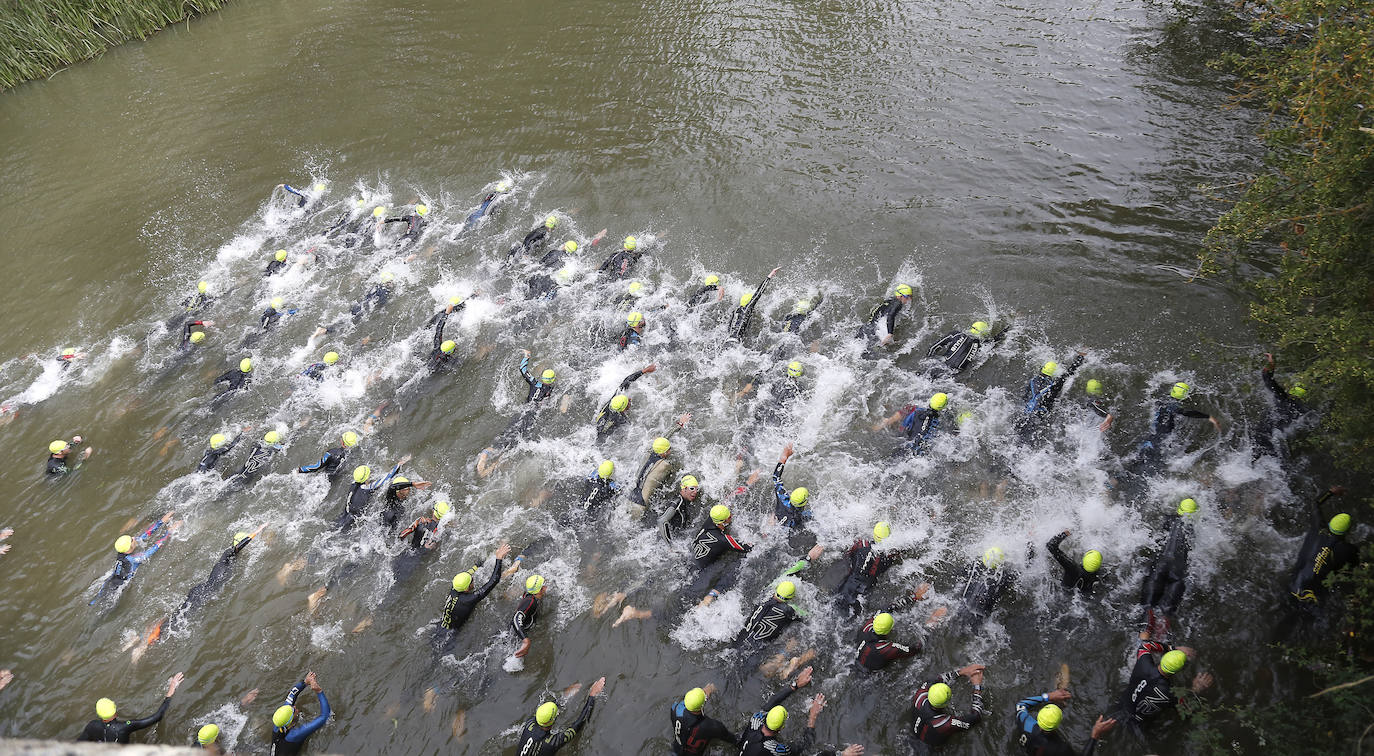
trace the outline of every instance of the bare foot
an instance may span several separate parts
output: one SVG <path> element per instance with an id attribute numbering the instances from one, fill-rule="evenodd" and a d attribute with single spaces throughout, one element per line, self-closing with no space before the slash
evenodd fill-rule
<path id="1" fill-rule="evenodd" d="M 276 576 L 278 583 L 284 585 L 289 575 L 294 572 L 304 568 L 306 561 L 305 557 L 300 557 L 292 561 L 286 563 L 281 567 Z"/>
<path id="2" fill-rule="evenodd" d="M 455 739 L 460 738 L 466 731 L 465 721 L 466 717 L 466 710 L 459 710 L 454 716 L 451 727 L 452 735 Z"/>
<path id="3" fill-rule="evenodd" d="M 618 619 L 613 623 L 613 627 L 617 627 L 623 623 L 630 620 L 639 620 L 651 618 L 652 614 L 651 610 L 643 609 L 645 610 L 637 609 L 632 606 L 626 606 L 622 611 Z"/>
<path id="4" fill-rule="evenodd" d="M 359 633 L 365 630 L 371 626 L 373 622 L 373 617 L 368 616 L 356 624 L 352 630 L 353 633 Z"/>
<path id="5" fill-rule="evenodd" d="M 568 686 L 560 692 L 561 695 L 565 700 L 570 698 L 580 691 L 582 684 L 580 683 L 574 683 Z"/>
<path id="6" fill-rule="evenodd" d="M 431 713 L 434 711 L 437 698 L 437 694 L 433 686 L 425 691 L 423 702 L 423 708 L 426 713 Z"/>
<path id="7" fill-rule="evenodd" d="M 937 623 L 948 614 L 948 607 L 939 607 L 931 613 L 926 622 L 926 626 L 932 626 Z"/>
<path id="8" fill-rule="evenodd" d="M 612 608 L 619 605 L 626 597 L 626 594 L 622 592 L 616 592 L 608 594 L 603 592 L 599 594 L 594 598 L 593 605 L 593 612 L 595 617 L 601 617 Z"/>
<path id="9" fill-rule="evenodd" d="M 786 662 L 786 657 L 780 654 L 776 654 L 765 661 L 760 665 L 760 672 L 766 677 L 773 678 L 778 677 L 781 669 Z"/>
<path id="10" fill-rule="evenodd" d="M 14 675 L 10 669 L 0 669 L 0 690 L 7 686 L 14 678 Z"/>
<path id="11" fill-rule="evenodd" d="M 243 706 L 247 706 L 254 702 L 259 694 L 259 688 L 254 688 L 246 693 L 241 698 L 239 703 Z"/>
<path id="12" fill-rule="evenodd" d="M 307 600 L 309 612 L 313 614 L 316 610 L 318 605 L 325 595 L 327 591 L 327 587 L 323 587 L 310 594 Z"/>

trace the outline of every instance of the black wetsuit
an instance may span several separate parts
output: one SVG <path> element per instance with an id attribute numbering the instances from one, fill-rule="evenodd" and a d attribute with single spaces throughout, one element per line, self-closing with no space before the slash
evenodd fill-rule
<path id="1" fill-rule="evenodd" d="M 907 438 L 901 448 L 919 456 L 923 455 L 928 451 L 930 443 L 940 428 L 940 411 L 930 407 L 912 404 L 902 407 L 901 431 Z"/>
<path id="2" fill-rule="evenodd" d="M 711 505 L 699 491 L 695 500 L 689 500 L 683 497 L 679 488 L 678 496 L 667 503 L 657 522 L 657 529 L 660 535 L 667 541 L 672 542 L 672 533 L 685 527 L 696 518 L 698 512 L 709 512 Z"/>
<path id="3" fill-rule="evenodd" d="M 182 604 L 169 620 L 169 629 L 175 628 L 179 623 L 185 620 L 187 614 L 202 606 L 214 597 L 232 576 L 236 557 L 251 541 L 253 537 L 249 536 L 224 551 L 219 558 L 208 577 L 190 590 Z"/>
<path id="4" fill-rule="evenodd" d="M 967 582 L 962 594 L 963 620 L 965 627 L 971 628 L 982 622 L 989 616 L 1008 589 L 1014 585 L 1016 580 L 1016 572 L 1007 567 L 988 568 L 981 560 L 974 560 L 966 571 Z"/>
<path id="5" fill-rule="evenodd" d="M 624 279 L 645 252 L 638 247 L 634 250 L 626 250 L 622 249 L 610 254 L 597 270 L 614 279 Z"/>
<path id="6" fill-rule="evenodd" d="M 1299 551 L 1292 579 L 1288 587 L 1290 594 L 1300 602 L 1318 604 L 1328 591 L 1324 583 L 1326 577 L 1358 561 L 1358 549 L 1345 540 L 1344 536 L 1331 533 L 1321 511 L 1321 505 L 1333 494 L 1328 490 L 1309 506 L 1309 528 Z"/>
<path id="7" fill-rule="evenodd" d="M 253 481 L 257 479 L 267 472 L 267 468 L 272 457 L 283 448 L 280 444 L 270 444 L 260 441 L 255 445 L 237 476 L 242 480 Z"/>
<path id="8" fill-rule="evenodd" d="M 712 284 L 703 286 L 689 296 L 686 303 L 687 308 L 693 308 L 701 304 L 708 302 L 719 289 L 718 285 Z"/>
<path id="9" fill-rule="evenodd" d="M 433 325 L 435 329 L 432 349 L 427 358 L 426 363 L 431 372 L 442 372 L 451 370 L 457 367 L 459 361 L 456 348 L 452 353 L 444 354 L 441 348 L 444 341 L 444 329 L 450 312 L 446 309 L 433 316 L 427 325 Z M 454 306 L 453 312 L 457 312 L 465 306 L 466 301 Z"/>
<path id="10" fill-rule="evenodd" d="M 541 403 L 553 394 L 554 388 L 552 384 L 544 384 L 540 377 L 535 376 L 528 368 L 529 356 L 523 356 L 519 365 L 519 372 L 527 384 L 528 388 L 527 395 L 525 399 L 525 403 Z"/>
<path id="11" fill-rule="evenodd" d="M 1084 361 L 1084 355 L 1075 355 L 1058 377 L 1052 377 L 1040 372 L 1029 379 L 1023 394 L 1023 415 L 1016 421 L 1016 430 L 1024 440 L 1028 440 L 1038 430 L 1049 416 L 1068 379 L 1077 371 Z"/>
<path id="12" fill-rule="evenodd" d="M 406 230 L 402 236 L 400 241 L 404 243 L 416 241 L 423 232 L 428 223 L 425 217 L 416 212 L 406 216 L 386 219 L 385 223 L 401 222 L 406 223 Z"/>
<path id="13" fill-rule="evenodd" d="M 1283 438 L 1288 430 L 1294 425 L 1306 410 L 1304 404 L 1275 381 L 1271 368 L 1265 367 L 1261 374 L 1262 382 L 1272 396 L 1273 405 L 1257 423 L 1252 435 L 1253 453 L 1255 459 L 1264 454 L 1277 454 L 1282 448 Z"/>
<path id="14" fill-rule="evenodd" d="M 912 554 L 904 551 L 878 552 L 874 550 L 875 543 L 865 539 L 855 541 L 846 554 L 848 562 L 848 573 L 837 590 L 839 604 L 850 617 L 856 615 L 860 607 L 860 598 L 870 590 L 881 573 L 898 564 Z"/>
<path id="15" fill-rule="evenodd" d="M 923 650 L 923 645 L 919 640 L 910 645 L 892 642 L 887 636 L 877 634 L 874 630 L 874 621 L 871 617 L 855 637 L 859 645 L 855 659 L 855 664 L 869 672 L 881 670 L 895 661 L 917 655 Z M 891 614 L 911 605 L 916 600 L 911 593 L 882 610 Z"/>
<path id="16" fill-rule="evenodd" d="M 272 306 L 268 306 L 264 311 L 260 317 L 260 326 L 262 331 L 266 332 L 276 325 L 284 313 Z"/>
<path id="17" fill-rule="evenodd" d="M 727 327 L 727 333 L 730 338 L 742 340 L 746 333 L 755 308 L 760 300 L 761 293 L 770 279 L 766 277 L 758 286 L 748 304 L 743 306 L 737 306 L 732 312 Z"/>
<path id="18" fill-rule="evenodd" d="M 335 526 L 343 530 L 350 530 L 355 524 L 356 520 L 364 515 L 375 489 L 370 487 L 370 484 L 362 484 L 354 482 L 349 489 L 345 512 L 335 521 Z"/>
<path id="19" fill-rule="evenodd" d="M 236 367 L 225 372 L 215 379 L 214 384 L 225 383 L 227 384 L 226 388 L 216 395 L 215 399 L 218 399 L 231 393 L 245 388 L 251 381 L 251 372 L 244 372 Z"/>
<path id="20" fill-rule="evenodd" d="M 202 310 L 207 308 L 214 302 L 214 298 L 206 294 L 198 293 L 183 300 L 182 305 L 187 313 L 197 313 Z"/>
<path id="21" fill-rule="evenodd" d="M 763 733 L 768 711 L 779 705 L 796 690 L 790 686 L 775 694 L 764 704 L 764 708 L 752 715 L 746 727 L 739 737 L 737 743 L 740 747 L 739 756 L 781 756 L 791 754 L 798 754 L 808 749 L 815 739 L 815 733 L 812 727 L 805 727 L 800 745 L 794 747 L 778 739 L 778 732 L 771 735 Z"/>
<path id="22" fill-rule="evenodd" d="M 221 457 L 231 451 L 239 442 L 244 437 L 240 434 L 217 449 L 207 448 L 200 462 L 197 467 L 197 471 L 207 471 L 213 469 Z"/>
<path id="23" fill-rule="evenodd" d="M 1018 726 L 1021 732 L 1018 742 L 1027 756 L 1093 756 L 1096 752 L 1097 739 L 1091 739 L 1081 753 L 1064 740 L 1061 733 L 1057 731 L 1046 732 L 1040 728 L 1036 719 L 1035 710 L 1049 703 L 1048 695 L 1043 694 L 1022 699 L 1016 706 Z"/>
<path id="24" fill-rule="evenodd" d="M 894 296 L 886 299 L 872 310 L 865 324 L 860 327 L 857 336 L 871 340 L 877 340 L 877 326 L 879 322 L 884 323 L 886 331 L 889 335 L 895 338 L 895 323 L 903 307 L 899 297 Z"/>
<path id="25" fill-rule="evenodd" d="M 1070 559 L 1060 550 L 1060 545 L 1067 535 L 1060 533 L 1051 538 L 1046 545 L 1050 554 L 1060 565 L 1064 571 L 1062 582 L 1065 587 L 1078 590 L 1085 596 L 1092 596 L 1099 577 L 1098 572 L 1088 572 L 1081 564 Z"/>
<path id="26" fill-rule="evenodd" d="M 1169 534 L 1163 548 L 1153 561 L 1142 584 L 1140 603 L 1152 611 L 1157 610 L 1166 617 L 1173 617 L 1176 613 L 1185 590 L 1188 567 L 1188 558 L 1192 537 L 1192 524 L 1184 516 L 1171 515 Z"/>
<path id="27" fill-rule="evenodd" d="M 297 473 L 310 473 L 323 472 L 331 478 L 336 475 L 348 454 L 348 448 L 342 445 L 326 450 L 318 461 L 297 467 Z"/>
<path id="28" fill-rule="evenodd" d="M 278 260 L 274 258 L 267 264 L 262 277 L 268 277 L 286 269 L 288 265 L 287 261 Z"/>
<path id="29" fill-rule="evenodd" d="M 1173 649 L 1170 645 L 1142 639 L 1136 653 L 1136 660 L 1129 683 L 1120 700 L 1119 711 L 1114 717 L 1140 726 L 1160 716 L 1168 709 L 1176 706 L 1180 702 L 1173 696 L 1171 680 L 1159 670 L 1159 662 L 1153 654 L 1163 654 Z"/>
<path id="30" fill-rule="evenodd" d="M 169 707 L 171 698 L 167 696 L 153 715 L 142 719 L 130 720 L 117 718 L 108 722 L 96 719 L 89 722 L 76 740 L 83 741 L 128 744 L 131 733 L 152 726 L 161 720 Z"/>
<path id="31" fill-rule="evenodd" d="M 913 725 L 913 734 L 918 741 L 926 746 L 937 748 L 943 745 L 958 732 L 969 730 L 982 719 L 985 712 L 982 706 L 981 685 L 973 685 L 972 708 L 967 715 L 958 715 L 951 713 L 948 707 L 937 709 L 929 703 L 928 694 L 930 687 L 937 683 L 952 684 L 958 677 L 957 671 L 949 671 L 938 677 L 925 680 L 913 699 L 915 717 Z"/>
<path id="32" fill-rule="evenodd" d="M 529 593 L 525 593 L 518 604 L 511 621 L 511 627 L 516 636 L 522 640 L 526 639 L 536 620 L 541 599 L 539 597 Z"/>
<path id="33" fill-rule="evenodd" d="M 384 306 L 388 303 L 391 296 L 391 285 L 383 283 L 378 283 L 369 289 L 361 300 L 354 304 L 350 308 L 352 319 L 355 323 Z"/>
<path id="34" fill-rule="evenodd" d="M 469 591 L 463 592 L 451 589 L 445 604 L 440 622 L 441 627 L 455 631 L 461 628 L 471 615 L 480 601 L 484 599 L 494 588 L 500 580 L 502 569 L 502 560 L 497 559 L 492 572 L 486 583 Z"/>
<path id="35" fill-rule="evenodd" d="M 578 502 L 581 508 L 588 511 L 599 507 L 609 501 L 620 493 L 620 486 L 612 480 L 601 478 L 598 473 L 594 472 L 585 479 L 582 495 Z"/>
<path id="36" fill-rule="evenodd" d="M 414 487 L 414 482 L 408 481 L 404 482 L 391 482 L 388 486 L 384 496 L 382 516 L 382 521 L 388 532 L 395 530 L 403 509 L 403 499 L 399 496 L 399 492 Z"/>
<path id="37" fill-rule="evenodd" d="M 760 424 L 777 425 L 784 422 L 789 405 L 805 392 L 801 384 L 796 378 L 789 376 L 770 382 L 763 374 L 757 374 L 751 380 L 759 394 L 754 412 L 755 418 Z M 764 398 L 762 389 L 765 384 L 769 387 L 769 395 Z"/>
<path id="38" fill-rule="evenodd" d="M 977 356 L 984 342 L 978 337 L 967 331 L 956 331 L 947 335 L 931 346 L 927 353 L 927 357 L 941 360 L 945 366 L 955 373 L 963 371 Z"/>
<path id="39" fill-rule="evenodd" d="M 527 255 L 538 256 L 542 255 L 551 230 L 542 224 L 528 233 L 521 242 L 512 245 L 509 252 L 508 257 L 513 257 L 517 254 L 522 252 Z"/>
<path id="40" fill-rule="evenodd" d="M 540 725 L 534 716 L 527 718 L 521 730 L 519 747 L 516 756 L 551 756 L 570 742 L 586 725 L 594 709 L 595 697 L 588 696 L 577 719 L 570 725 L 556 730 Z"/>
<path id="41" fill-rule="evenodd" d="M 191 339 L 192 334 L 199 328 L 203 331 L 205 325 L 202 320 L 189 320 L 183 326 L 182 338 L 178 350 L 183 352 L 188 351 L 192 348 Z"/>
<path id="42" fill-rule="evenodd" d="M 692 582 L 679 596 L 684 600 L 698 599 L 707 594 L 713 587 L 723 591 L 728 589 L 733 583 L 739 567 L 737 559 L 721 560 L 722 555 L 729 553 L 744 554 L 753 549 L 751 545 L 737 541 L 724 530 L 708 519 L 693 539 L 690 550 L 694 564 L 700 569 Z"/>
<path id="43" fill-rule="evenodd" d="M 1198 419 L 1208 419 L 1212 417 L 1207 413 L 1184 407 L 1180 401 L 1171 398 L 1159 402 L 1152 419 L 1152 429 L 1150 434 L 1140 447 L 1141 458 L 1146 468 L 1146 472 L 1158 467 L 1163 463 L 1161 446 L 1175 432 L 1177 417 L 1184 417 Z"/>
<path id="44" fill-rule="evenodd" d="M 625 394 L 631 384 L 638 380 L 643 374 L 643 370 L 632 373 L 622 380 L 613 393 L 612 398 L 607 400 L 600 408 L 595 416 L 595 425 L 598 444 L 602 441 L 628 419 L 628 409 L 624 412 L 611 411 L 610 404 L 615 395 Z"/>
<path id="45" fill-rule="evenodd" d="M 53 476 L 65 474 L 76 468 L 76 466 L 69 467 L 67 464 L 67 458 L 50 454 L 46 462 L 45 469 L 46 474 Z M 67 456 L 71 456 L 70 450 Z"/>
<path id="46" fill-rule="evenodd" d="M 810 509 L 805 502 L 800 506 L 794 506 L 790 500 L 790 495 L 782 480 L 785 468 L 785 462 L 776 463 L 772 476 L 775 496 L 774 495 L 775 516 L 782 525 L 788 528 L 802 528 L 812 517 Z"/>
<path id="47" fill-rule="evenodd" d="M 737 740 L 737 735 L 721 722 L 698 712 L 688 711 L 684 702 L 679 700 L 670 708 L 670 719 L 672 723 L 673 733 L 672 753 L 676 756 L 703 756 L 707 753 L 712 741 L 721 741 L 734 745 Z"/>
<path id="48" fill-rule="evenodd" d="M 799 612 L 786 601 L 773 596 L 756 606 L 736 638 L 736 643 L 747 641 L 759 643 L 771 640 L 782 634 L 789 624 L 801 618 Z"/>

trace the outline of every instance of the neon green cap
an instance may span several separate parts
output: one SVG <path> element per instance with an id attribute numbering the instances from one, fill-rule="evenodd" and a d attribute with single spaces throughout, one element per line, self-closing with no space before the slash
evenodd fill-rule
<path id="1" fill-rule="evenodd" d="M 457 574 L 453 579 L 452 584 L 453 589 L 462 592 L 468 591 L 471 587 L 473 576 L 470 572 L 465 571 Z"/>
<path id="2" fill-rule="evenodd" d="M 927 701 L 935 708 L 943 708 L 948 704 L 952 694 L 950 687 L 946 684 L 941 682 L 931 686 L 927 692 Z"/>
<path id="3" fill-rule="evenodd" d="M 1100 552 L 1096 550 L 1088 550 L 1082 558 L 1082 565 L 1085 571 L 1089 573 L 1095 573 L 1100 569 L 1102 562 L 1102 556 Z"/>
<path id="4" fill-rule="evenodd" d="M 1185 399 L 1188 395 L 1190 391 L 1190 387 L 1187 383 L 1181 382 L 1176 382 L 1170 390 L 1170 396 L 1175 399 L 1180 400 Z"/>
<path id="5" fill-rule="evenodd" d="M 872 532 L 876 541 L 880 542 L 891 536 L 891 529 L 889 523 L 885 521 L 879 521 L 874 527 Z"/>
<path id="6" fill-rule="evenodd" d="M 548 727 L 555 719 L 558 713 L 559 709 L 556 703 L 550 701 L 544 703 L 539 706 L 536 712 L 536 721 L 541 726 Z"/>
<path id="7" fill-rule="evenodd" d="M 292 706 L 288 705 L 282 705 L 275 710 L 272 719 L 274 727 L 279 728 L 285 728 L 289 726 L 294 718 L 294 710 Z"/>
<path id="8" fill-rule="evenodd" d="M 671 447 L 670 441 L 666 438 L 662 437 L 657 437 L 652 444 L 652 450 L 654 454 L 661 456 L 667 454 Z"/>
<path id="9" fill-rule="evenodd" d="M 206 724 L 200 728 L 197 734 L 197 742 L 202 746 L 208 745 L 216 741 L 220 733 L 220 728 L 215 724 Z"/>
<path id="10" fill-rule="evenodd" d="M 274 255 L 274 259 L 279 262 L 285 262 L 288 256 L 287 250 L 282 249 L 277 251 Z"/>
<path id="11" fill-rule="evenodd" d="M 893 628 L 895 621 L 893 617 L 890 613 L 884 612 L 876 615 L 873 620 L 873 629 L 876 634 L 881 636 L 885 636 L 889 634 Z"/>
<path id="12" fill-rule="evenodd" d="M 769 730 L 778 731 L 783 728 L 787 720 L 788 715 L 785 707 L 779 705 L 774 707 L 767 713 L 765 724 Z"/>
<path id="13" fill-rule="evenodd" d="M 794 507 L 802 507 L 806 506 L 809 494 L 808 488 L 803 487 L 797 487 L 790 492 L 789 501 Z"/>
<path id="14" fill-rule="evenodd" d="M 1037 723 L 1042 731 L 1050 732 L 1056 729 L 1062 721 L 1062 710 L 1058 705 L 1052 704 L 1047 704 L 1040 709 L 1036 716 Z"/>
<path id="15" fill-rule="evenodd" d="M 545 586 L 545 578 L 540 575 L 536 574 L 528 577 L 525 583 L 526 592 L 530 594 L 536 594 Z"/>
<path id="16" fill-rule="evenodd" d="M 366 482 L 370 479 L 371 473 L 370 467 L 365 465 L 361 465 L 356 467 L 353 473 L 353 478 L 355 482 L 360 484 Z"/>
<path id="17" fill-rule="evenodd" d="M 929 408 L 937 411 L 942 410 L 948 405 L 948 395 L 942 392 L 932 395 L 928 402 Z"/>
<path id="18" fill-rule="evenodd" d="M 209 443 L 211 450 L 217 450 L 226 444 L 228 440 L 227 435 L 220 433 L 216 433 L 211 436 Z"/>
<path id="19" fill-rule="evenodd" d="M 1346 513 L 1339 513 L 1331 518 L 1328 525 L 1330 532 L 1335 535 L 1343 535 L 1348 531 L 1352 521 L 1350 515 Z"/>
<path id="20" fill-rule="evenodd" d="M 729 508 L 722 504 L 716 504 L 711 509 L 709 514 L 712 521 L 717 524 L 726 523 L 731 517 L 731 512 Z"/>
<path id="21" fill-rule="evenodd" d="M 704 705 L 706 696 L 705 692 L 702 688 L 698 687 L 690 690 L 685 695 L 683 700 L 685 708 L 689 711 L 695 712 L 699 712 Z"/>
<path id="22" fill-rule="evenodd" d="M 623 394 L 618 394 L 612 398 L 609 404 L 609 410 L 617 412 L 623 412 L 627 410 L 631 401 L 628 396 Z"/>
<path id="23" fill-rule="evenodd" d="M 1175 650 L 1171 650 L 1163 655 L 1161 659 L 1160 666 L 1161 671 L 1166 674 L 1174 674 L 1183 669 L 1187 661 L 1187 657 L 1183 651 Z"/>
<path id="24" fill-rule="evenodd" d="M 106 721 L 113 719 L 117 711 L 115 703 L 110 698 L 100 698 L 96 704 L 96 711 L 99 718 Z"/>
<path id="25" fill-rule="evenodd" d="M 613 476 L 615 469 L 615 463 L 611 460 L 604 460 L 598 465 L 597 472 L 598 477 L 604 480 L 608 480 Z"/>

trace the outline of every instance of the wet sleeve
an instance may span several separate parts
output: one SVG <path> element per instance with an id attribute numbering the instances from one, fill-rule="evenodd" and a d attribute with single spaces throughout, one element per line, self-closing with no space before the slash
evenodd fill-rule
<path id="1" fill-rule="evenodd" d="M 779 462 L 775 467 L 772 477 L 777 501 L 780 505 L 788 501 L 788 494 L 782 480 L 782 476 L 784 471 L 785 463 Z"/>
<path id="2" fill-rule="evenodd" d="M 214 384 L 218 384 L 222 382 L 229 382 L 233 376 L 234 373 L 239 372 L 236 370 L 231 370 L 225 372 L 215 379 Z"/>
<path id="3" fill-rule="evenodd" d="M 512 628 L 519 639 L 523 640 L 527 638 L 527 632 L 533 623 L 532 619 L 528 617 L 527 612 L 531 605 L 527 596 L 522 600 L 512 618 Z"/>
<path id="4" fill-rule="evenodd" d="M 301 473 L 313 473 L 321 470 L 330 458 L 330 454 L 327 450 L 322 456 L 319 461 L 314 463 L 300 466 L 297 470 Z"/>
<path id="5" fill-rule="evenodd" d="M 643 371 L 636 371 L 636 372 L 626 377 L 619 385 L 616 393 L 623 393 L 630 385 L 641 377 L 642 377 Z"/>
<path id="6" fill-rule="evenodd" d="M 885 320 L 885 324 L 888 335 L 895 337 L 895 321 L 900 312 L 901 306 L 894 301 L 893 305 L 887 308 Z"/>
<path id="7" fill-rule="evenodd" d="M 155 724 L 161 720 L 165 714 L 170 704 L 171 698 L 165 697 L 157 711 L 151 716 L 141 719 L 127 721 L 126 728 L 131 731 L 143 729 Z"/>
<path id="8" fill-rule="evenodd" d="M 1078 566 L 1065 555 L 1059 547 L 1065 536 L 1062 533 L 1052 538 L 1046 545 L 1049 552 L 1054 559 L 1062 566 L 1066 573 L 1071 575 L 1077 573 Z"/>
<path id="9" fill-rule="evenodd" d="M 438 349 L 444 340 L 444 329 L 449 312 L 445 311 L 437 315 L 435 319 L 435 333 L 433 343 L 434 348 Z"/>
<path id="10" fill-rule="evenodd" d="M 302 691 L 307 687 L 305 681 L 300 681 L 291 688 L 284 700 L 284 705 L 294 706 L 296 699 Z"/>
<path id="11" fill-rule="evenodd" d="M 519 371 L 524 380 L 529 386 L 533 387 L 537 384 L 537 380 L 530 372 L 528 368 L 529 360 L 529 356 L 523 354 L 519 366 Z"/>
<path id="12" fill-rule="evenodd" d="M 1027 723 L 1033 719 L 1032 708 L 1037 708 L 1048 702 L 1048 697 L 1042 694 L 1028 697 L 1023 699 L 1016 704 L 1016 714 L 1018 725 L 1024 730 L 1028 730 Z"/>
<path id="13" fill-rule="evenodd" d="M 578 717 L 566 730 L 574 735 L 582 730 L 588 722 L 594 708 L 595 702 L 595 697 L 589 695 L 586 700 Z"/>
<path id="14" fill-rule="evenodd" d="M 1210 418 L 1212 416 L 1205 412 L 1188 408 L 1180 408 L 1177 413 L 1185 417 L 1200 419 Z"/>
<path id="15" fill-rule="evenodd" d="M 1274 396 L 1280 400 L 1286 399 L 1286 393 L 1273 377 L 1273 372 L 1266 368 L 1261 371 L 1263 383 Z"/>
<path id="16" fill-rule="evenodd" d="M 475 594 L 475 600 L 479 601 L 487 596 L 499 582 L 502 570 L 502 559 L 496 559 L 494 566 L 493 571 L 487 582 L 478 589 Z"/>
<path id="17" fill-rule="evenodd" d="M 706 739 L 710 739 L 731 742 L 736 742 L 737 736 L 729 728 L 720 721 L 707 717 L 703 717 L 703 721 L 698 726 L 698 733 Z"/>
<path id="18" fill-rule="evenodd" d="M 769 698 L 762 708 L 765 713 L 774 707 L 780 705 L 791 695 L 796 691 L 795 685 L 789 684 Z"/>
<path id="19" fill-rule="evenodd" d="M 325 694 L 321 691 L 317 696 L 321 709 L 320 714 L 311 721 L 291 730 L 285 738 L 290 742 L 296 743 L 304 741 L 309 736 L 321 728 L 327 722 L 331 715 L 331 710 Z"/>

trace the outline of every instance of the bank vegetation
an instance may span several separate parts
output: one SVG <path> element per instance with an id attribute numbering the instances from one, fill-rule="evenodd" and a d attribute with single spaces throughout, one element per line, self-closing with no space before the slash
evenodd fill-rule
<path id="1" fill-rule="evenodd" d="M 1374 0 L 1176 0 L 1177 24 L 1227 41 L 1215 62 L 1219 74 L 1238 77 L 1237 106 L 1256 108 L 1267 115 L 1259 135 L 1264 147 L 1263 167 L 1231 197 L 1236 200 L 1209 233 L 1202 255 L 1206 275 L 1242 280 L 1251 295 L 1250 316 L 1281 361 L 1308 390 L 1307 402 L 1322 413 L 1321 427 L 1310 438 L 1361 489 L 1368 490 L 1368 475 L 1374 471 Z M 1326 606 L 1322 618 L 1300 620 L 1299 640 L 1280 649 L 1300 674 L 1295 697 L 1266 706 L 1234 708 L 1224 718 L 1248 728 L 1266 753 L 1358 753 L 1366 742 L 1374 753 L 1374 548 L 1367 542 L 1360 566 L 1332 578 L 1341 606 Z M 1221 733 L 1220 721 L 1201 721 L 1196 735 L 1206 752 L 1236 753 L 1237 743 Z M 1368 503 L 1345 502 L 1357 522 L 1374 522 Z M 1223 713 L 1213 709 L 1203 720 Z"/>
<path id="2" fill-rule="evenodd" d="M 63 68 L 98 55 L 112 47 L 134 39 L 144 39 L 168 25 L 219 9 L 228 0 L 0 0 L 0 92 L 23 82 L 47 76 Z"/>

